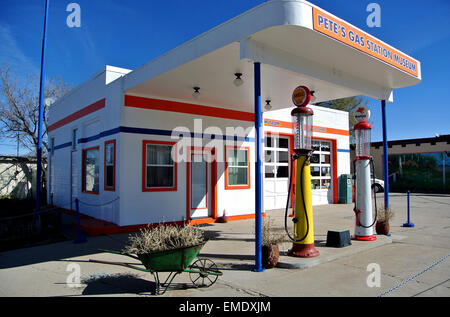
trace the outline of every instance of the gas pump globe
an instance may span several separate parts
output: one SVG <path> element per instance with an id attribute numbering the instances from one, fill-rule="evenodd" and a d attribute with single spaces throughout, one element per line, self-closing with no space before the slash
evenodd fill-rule
<path id="1" fill-rule="evenodd" d="M 367 122 L 370 117 L 370 112 L 368 108 L 364 106 L 358 108 L 355 113 L 354 116 L 358 123 L 354 126 L 356 142 L 356 157 L 354 161 L 355 185 L 355 205 L 354 209 L 356 221 L 355 226 L 355 234 L 351 239 L 365 241 L 373 241 L 377 239 L 373 234 L 373 227 L 376 221 L 376 215 L 374 218 L 372 214 L 371 179 L 371 166 L 373 169 L 373 159 L 370 155 L 371 131 L 371 125 Z"/>
<path id="2" fill-rule="evenodd" d="M 293 147 L 295 152 L 298 154 L 307 154 L 312 151 L 312 133 L 313 117 L 314 113 L 312 109 L 308 107 L 296 107 L 291 113 L 293 121 L 294 131 L 294 143 Z"/>
<path id="3" fill-rule="evenodd" d="M 296 163 L 295 190 L 294 223 L 294 233 L 292 238 L 286 230 L 293 243 L 292 248 L 288 251 L 288 255 L 296 257 L 301 257 L 305 258 L 318 256 L 319 252 L 314 248 L 314 235 L 312 202 L 310 159 L 313 151 L 312 146 L 312 127 L 314 111 L 310 108 L 306 107 L 311 99 L 311 95 L 309 89 L 304 86 L 298 86 L 293 94 L 292 99 L 297 107 L 291 112 L 294 128 L 294 142 L 293 147 L 295 154 L 293 157 Z M 292 172 L 294 164 L 292 160 L 290 183 L 292 183 Z M 285 217 L 287 217 L 287 211 L 288 207 L 286 207 Z"/>

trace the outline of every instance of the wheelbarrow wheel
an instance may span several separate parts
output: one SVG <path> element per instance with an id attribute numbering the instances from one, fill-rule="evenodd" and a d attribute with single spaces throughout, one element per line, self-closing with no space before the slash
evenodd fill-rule
<path id="1" fill-rule="evenodd" d="M 190 270 L 189 275 L 192 282 L 196 287 L 208 287 L 214 284 L 220 274 L 216 264 L 212 261 L 208 259 L 198 259 L 190 266 Z"/>

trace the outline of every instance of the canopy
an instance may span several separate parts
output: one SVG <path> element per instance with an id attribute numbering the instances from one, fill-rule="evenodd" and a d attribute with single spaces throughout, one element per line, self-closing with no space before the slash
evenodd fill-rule
<path id="1" fill-rule="evenodd" d="M 136 70 L 126 75 L 124 89 L 127 94 L 167 99 L 172 99 L 245 111 L 253 111 L 253 62 L 261 62 L 261 78 L 262 100 L 270 99 L 273 110 L 294 106 L 291 100 L 292 91 L 300 84 L 307 86 L 314 91 L 318 102 L 359 95 L 364 95 L 382 100 L 393 101 L 393 89 L 410 86 L 420 83 L 421 75 L 420 63 L 416 60 L 310 3 L 300 0 L 273 0 L 262 4 L 208 31 L 142 66 Z M 239 87 L 234 86 L 235 73 L 242 73 L 243 85 Z M 196 100 L 192 97 L 193 87 L 200 87 L 200 98 Z"/>

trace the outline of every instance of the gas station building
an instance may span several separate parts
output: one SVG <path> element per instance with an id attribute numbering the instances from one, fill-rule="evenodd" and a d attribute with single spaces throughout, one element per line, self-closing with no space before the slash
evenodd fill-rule
<path id="1" fill-rule="evenodd" d="M 421 82 L 420 62 L 333 15 L 306 1 L 273 0 L 264 3 L 202 34 L 132 71 L 109 66 L 52 105 L 49 112 L 49 136 L 48 197 L 54 205 L 75 211 L 74 199 L 79 199 L 80 213 L 111 224 L 117 232 L 135 229 L 148 223 L 175 222 L 195 224 L 215 221 L 225 213 L 232 220 L 255 218 L 257 237 L 263 213 L 286 206 L 293 135 L 291 112 L 293 108 L 292 95 L 295 88 L 302 85 L 314 92 L 315 102 L 364 95 L 381 101 L 383 107 L 389 102 L 394 102 L 394 89 L 415 85 Z M 348 112 L 310 106 L 314 110 L 313 127 L 313 146 L 315 151 L 311 160 L 311 178 L 313 205 L 337 203 L 337 180 L 339 176 L 350 172 L 350 158 Z"/>

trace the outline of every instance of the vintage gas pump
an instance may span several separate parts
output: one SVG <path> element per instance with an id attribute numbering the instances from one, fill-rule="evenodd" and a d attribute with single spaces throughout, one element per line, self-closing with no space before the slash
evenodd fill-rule
<path id="1" fill-rule="evenodd" d="M 355 205 L 354 209 L 356 221 L 355 226 L 355 234 L 351 239 L 366 241 L 373 241 L 377 239 L 373 234 L 373 227 L 376 221 L 376 215 L 374 220 L 372 214 L 372 199 L 371 194 L 372 190 L 371 185 L 371 166 L 373 169 L 373 159 L 370 155 L 371 131 L 371 125 L 367 122 L 370 117 L 370 111 L 367 107 L 363 106 L 357 109 L 354 115 L 358 123 L 354 126 L 356 142 L 356 157 L 354 161 L 355 185 Z"/>
<path id="2" fill-rule="evenodd" d="M 292 112 L 294 127 L 294 154 L 291 164 L 291 177 L 290 181 L 292 184 L 292 167 L 295 160 L 297 167 L 295 181 L 295 190 L 296 194 L 293 220 L 294 224 L 293 238 L 288 234 L 293 242 L 293 247 L 288 251 L 288 255 L 296 257 L 314 257 L 320 255 L 314 246 L 314 232 L 312 202 L 310 161 L 313 152 L 312 145 L 312 134 L 313 110 L 307 106 L 311 97 L 311 93 L 307 87 L 301 86 L 294 91 L 293 98 L 293 102 L 297 107 Z M 285 220 L 286 232 L 288 232 L 286 222 Z M 288 204 L 289 202 L 289 194 L 288 196 Z"/>

